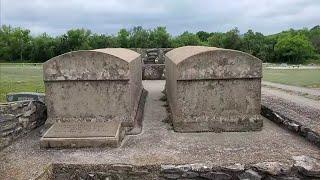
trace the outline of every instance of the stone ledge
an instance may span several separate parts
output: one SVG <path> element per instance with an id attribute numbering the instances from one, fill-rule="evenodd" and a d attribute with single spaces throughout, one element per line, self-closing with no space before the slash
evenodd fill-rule
<path id="1" fill-rule="evenodd" d="M 284 164 L 277 162 L 263 162 L 251 165 L 236 164 L 225 166 L 208 166 L 202 163 L 178 165 L 171 165 L 137 166 L 129 164 L 72 164 L 54 163 L 41 174 L 38 179 L 45 177 L 49 179 L 69 179 L 72 177 L 78 179 L 159 179 L 223 179 L 227 180 L 236 179 L 249 179 L 253 180 L 268 179 L 315 179 L 320 178 L 320 160 L 305 156 L 295 156 L 292 158 L 296 161 L 292 165 Z"/>
<path id="2" fill-rule="evenodd" d="M 274 122 L 287 129 L 298 134 L 319 147 L 320 147 L 320 134 L 319 134 L 310 128 L 302 124 L 301 123 L 291 119 L 276 111 L 275 111 L 268 107 L 264 105 L 261 105 L 261 114 L 265 117 Z"/>

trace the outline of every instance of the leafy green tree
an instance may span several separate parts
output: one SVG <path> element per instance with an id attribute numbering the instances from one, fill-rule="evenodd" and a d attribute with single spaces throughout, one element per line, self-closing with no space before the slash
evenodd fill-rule
<path id="1" fill-rule="evenodd" d="M 263 34 L 258 32 L 253 32 L 252 30 L 248 30 L 248 32 L 247 32 L 243 35 L 242 46 L 241 50 L 248 53 L 258 57 L 261 58 L 261 52 L 263 47 L 265 43 L 265 38 Z"/>
<path id="2" fill-rule="evenodd" d="M 303 35 L 299 34 L 298 35 L 294 35 L 288 34 L 290 35 L 284 35 L 279 37 L 277 44 L 275 46 L 275 52 L 277 56 L 281 61 L 281 62 L 296 63 L 301 63 L 307 58 L 312 56 L 313 54 L 313 46 L 312 46 L 310 41 L 308 41 L 307 37 Z"/>
<path id="3" fill-rule="evenodd" d="M 216 32 L 218 33 L 212 33 L 210 37 L 208 39 L 208 45 L 214 47 L 218 47 L 222 48 L 224 47 L 223 42 L 224 37 L 224 33 L 220 33 Z"/>
<path id="4" fill-rule="evenodd" d="M 211 36 L 210 33 L 204 31 L 200 31 L 195 34 L 199 37 L 200 41 L 205 42 L 209 40 L 207 39 Z"/>
<path id="5" fill-rule="evenodd" d="M 310 32 L 309 37 L 312 44 L 316 50 L 319 55 L 320 53 L 320 27 L 319 25 L 314 27 L 310 30 Z"/>
<path id="6" fill-rule="evenodd" d="M 130 33 L 125 29 L 120 29 L 119 33 L 118 31 L 118 35 L 117 37 L 119 46 L 123 48 L 128 48 L 130 43 L 129 42 L 129 37 Z"/>
<path id="7" fill-rule="evenodd" d="M 130 43 L 130 47 L 139 48 L 148 48 L 149 46 L 149 32 L 141 27 L 142 26 L 136 26 L 138 27 L 134 27 L 130 32 L 130 37 L 129 35 Z"/>
<path id="8" fill-rule="evenodd" d="M 118 41 L 117 37 L 113 36 L 110 36 L 102 34 L 94 34 L 90 36 L 88 40 L 88 44 L 91 49 L 109 48 L 115 48 L 120 46 Z"/>
<path id="9" fill-rule="evenodd" d="M 31 40 L 30 31 L 26 29 L 18 28 L 13 28 L 10 26 L 2 26 L 0 32 L 0 55 L 2 58 L 6 58 L 12 61 L 14 60 L 18 60 L 19 59 L 21 61 L 25 59 L 25 58 L 29 59 L 29 49 L 31 44 Z"/>
<path id="10" fill-rule="evenodd" d="M 173 39 L 173 46 L 176 47 L 192 45 L 200 45 L 201 43 L 199 37 L 196 35 L 187 31 L 184 32 L 184 33 L 177 37 Z"/>
<path id="11" fill-rule="evenodd" d="M 149 43 L 150 41 L 149 47 L 154 48 L 154 47 L 161 48 L 171 47 L 170 34 L 167 32 L 166 27 L 158 27 L 150 31 L 149 36 Z"/>
<path id="12" fill-rule="evenodd" d="M 239 30 L 236 28 L 233 29 L 225 33 L 224 37 L 223 35 L 222 43 L 224 48 L 229 49 L 239 50 L 241 49 L 242 41 L 241 39 Z"/>
<path id="13" fill-rule="evenodd" d="M 32 44 L 31 50 L 30 53 L 30 59 L 35 62 L 44 62 L 49 59 L 55 56 L 54 50 L 55 50 L 55 39 L 49 36 L 45 33 L 42 34 L 34 38 L 33 39 L 31 44 Z"/>

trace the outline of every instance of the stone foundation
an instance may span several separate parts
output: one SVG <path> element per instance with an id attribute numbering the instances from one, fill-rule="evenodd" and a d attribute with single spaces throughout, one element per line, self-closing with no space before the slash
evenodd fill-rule
<path id="1" fill-rule="evenodd" d="M 15 140 L 20 137 L 34 129 L 44 124 L 46 120 L 47 116 L 46 107 L 43 102 L 37 101 L 18 101 L 16 102 L 7 103 L 3 104 L 0 104 L 0 150 L 9 145 Z"/>
<path id="2" fill-rule="evenodd" d="M 295 162 L 293 165 L 282 164 L 277 162 L 263 162 L 248 166 L 240 164 L 235 164 L 227 166 L 207 166 L 203 164 L 168 165 L 140 166 L 135 166 L 127 164 L 113 164 L 107 165 L 103 164 L 99 165 L 59 164 L 54 164 L 48 167 L 47 170 L 37 179 L 105 179 L 118 180 L 134 179 L 138 180 L 163 179 L 183 179 L 187 180 L 196 179 L 228 180 L 237 179 L 243 180 L 246 179 L 255 180 L 266 179 L 271 180 L 280 179 L 285 180 L 312 179 L 316 179 L 320 178 L 320 161 L 306 156 L 294 156 Z"/>

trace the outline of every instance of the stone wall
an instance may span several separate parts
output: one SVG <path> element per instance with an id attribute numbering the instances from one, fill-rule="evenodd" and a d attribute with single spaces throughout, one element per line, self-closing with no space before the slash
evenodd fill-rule
<path id="1" fill-rule="evenodd" d="M 209 180 L 231 180 L 236 179 L 245 180 L 243 179 L 257 180 L 266 179 L 271 180 L 280 179 L 285 180 L 312 179 L 316 179 L 320 178 L 320 161 L 306 156 L 294 156 L 294 164 L 289 165 L 276 162 L 263 162 L 247 166 L 240 164 L 235 164 L 227 166 L 210 166 L 202 164 L 170 165 L 139 166 L 135 166 L 127 164 L 94 165 L 64 164 L 54 164 L 47 168 L 43 174 L 37 179 L 99 179 L 122 180 L 131 179 L 142 180 L 157 179 L 194 180 L 198 179 Z"/>
<path id="2" fill-rule="evenodd" d="M 0 104 L 0 150 L 9 145 L 15 140 L 21 136 L 42 125 L 45 123 L 47 116 L 46 108 L 45 104 L 39 101 L 16 101 L 18 102 L 13 102 L 2 104 Z"/>
<path id="3" fill-rule="evenodd" d="M 261 114 L 265 117 L 272 121 L 289 130 L 293 132 L 298 134 L 319 147 L 320 147 L 320 134 L 315 131 L 314 130 L 299 122 L 289 118 L 277 111 L 272 109 L 266 105 L 262 105 L 261 108 L 262 109 Z"/>
<path id="4" fill-rule="evenodd" d="M 165 74 L 164 76 L 165 71 L 165 67 L 164 63 L 165 59 L 164 55 L 168 52 L 172 50 L 174 48 L 154 48 L 150 49 L 146 48 L 131 48 L 131 50 L 135 51 L 141 54 L 141 58 L 143 63 L 142 72 L 142 79 L 145 80 L 164 80 L 165 78 Z"/>

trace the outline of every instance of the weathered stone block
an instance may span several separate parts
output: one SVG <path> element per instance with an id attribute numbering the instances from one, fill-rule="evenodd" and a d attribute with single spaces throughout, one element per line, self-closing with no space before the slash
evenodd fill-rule
<path id="1" fill-rule="evenodd" d="M 45 100 L 45 94 L 43 93 L 26 92 L 20 92 L 18 93 L 11 93 L 7 94 L 6 98 L 7 100 L 7 102 L 22 101 L 40 101 L 44 103 L 45 102 L 44 98 Z"/>
<path id="2" fill-rule="evenodd" d="M 142 90 L 142 70 L 140 54 L 127 49 L 117 48 L 102 49 L 71 52 L 55 57 L 44 63 L 44 78 L 46 93 L 46 102 L 48 109 L 48 123 L 61 122 L 70 122 L 79 121 L 77 122 L 93 121 L 97 122 L 116 121 L 120 122 L 127 127 L 132 127 L 134 124 L 136 113 Z"/>
<path id="3" fill-rule="evenodd" d="M 165 69 L 165 65 L 163 64 L 144 64 L 143 67 L 143 74 L 142 79 L 145 80 L 161 80 L 165 79 L 164 74 Z"/>
<path id="4" fill-rule="evenodd" d="M 121 141 L 124 135 L 124 132 L 121 126 L 121 122 L 112 121 L 114 122 L 85 122 L 79 123 L 75 122 L 67 123 L 57 123 L 53 124 L 51 128 L 44 134 L 40 141 L 40 147 L 47 148 L 73 148 L 96 147 L 104 147 L 108 146 L 113 147 L 118 147 L 121 143 Z"/>
<path id="5" fill-rule="evenodd" d="M 262 126 L 262 119 L 260 113 L 261 90 L 262 62 L 256 58 L 243 52 L 210 47 L 192 46 L 188 46 L 175 49 L 166 54 L 166 80 L 167 78 L 166 89 L 169 103 L 172 113 L 174 130 L 180 132 L 192 132 L 213 131 L 217 132 L 224 131 L 243 131 L 260 130 Z"/>

